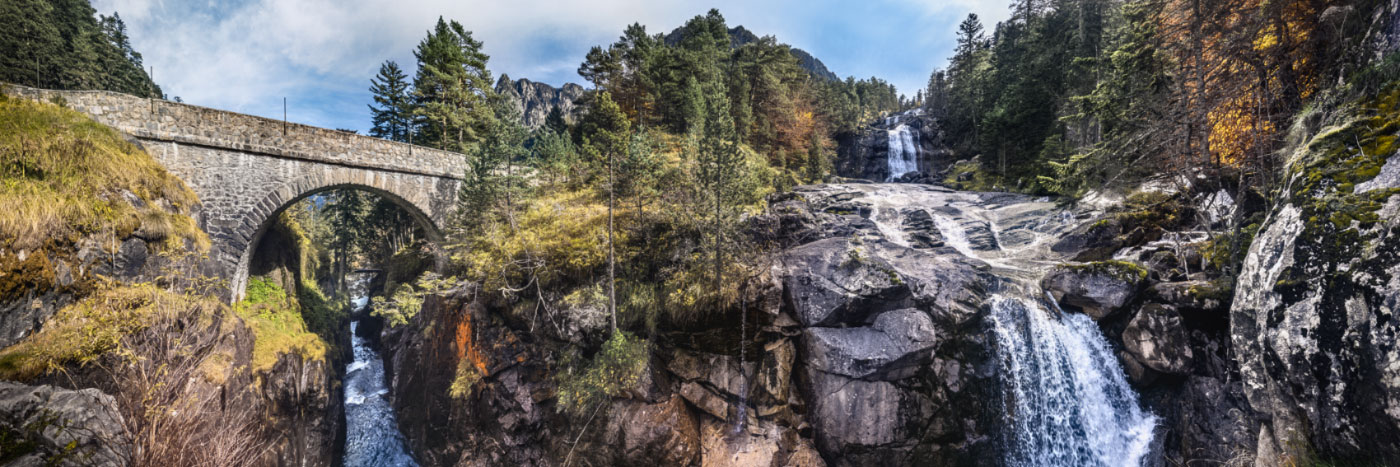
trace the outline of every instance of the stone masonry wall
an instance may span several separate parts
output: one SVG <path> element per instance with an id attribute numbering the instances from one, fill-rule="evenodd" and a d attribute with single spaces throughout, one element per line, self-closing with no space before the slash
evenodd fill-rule
<path id="1" fill-rule="evenodd" d="M 220 275 L 229 281 L 230 299 L 238 300 L 244 291 L 251 254 L 270 220 L 296 200 L 335 187 L 356 187 L 387 197 L 403 207 L 433 234 L 451 212 L 465 167 L 463 155 L 298 124 L 286 124 L 285 135 L 281 121 L 165 101 L 145 99 L 107 91 L 52 91 L 0 84 L 7 95 L 43 101 L 59 101 L 137 139 L 154 158 L 191 187 L 201 200 L 200 226 L 209 234 L 214 245 L 210 255 L 222 265 Z"/>

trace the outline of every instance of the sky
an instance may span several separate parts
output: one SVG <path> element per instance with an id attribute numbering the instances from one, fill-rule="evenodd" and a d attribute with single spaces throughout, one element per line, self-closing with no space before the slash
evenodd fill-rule
<path id="1" fill-rule="evenodd" d="M 713 0 L 706 2 L 675 0 L 440 0 L 424 1 L 390 0 L 92 0 L 100 14 L 121 14 L 133 45 L 168 96 L 182 98 L 186 103 L 281 119 L 285 97 L 289 121 L 365 132 L 369 126 L 370 81 L 385 60 L 394 60 L 412 76 L 414 48 L 440 16 L 461 22 L 484 46 L 490 71 L 558 86 L 569 81 L 586 85 L 575 71 L 590 47 L 614 43 L 627 24 L 640 22 L 652 33 L 666 33 L 712 8 L 718 8 L 731 27 L 738 25 L 812 53 L 839 76 L 878 77 L 896 85 L 900 92 L 911 96 L 924 86 L 932 69 L 945 67 L 953 49 L 956 25 L 971 12 L 979 15 L 986 29 L 1009 16 L 1009 0 Z"/>

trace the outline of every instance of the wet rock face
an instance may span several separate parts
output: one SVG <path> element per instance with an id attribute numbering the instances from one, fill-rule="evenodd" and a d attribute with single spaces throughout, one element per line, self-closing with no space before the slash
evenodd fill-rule
<path id="1" fill-rule="evenodd" d="M 342 427 L 344 394 L 334 371 L 326 361 L 307 360 L 297 354 L 282 354 L 274 366 L 261 375 L 261 399 L 265 405 L 264 413 L 272 441 L 268 454 L 284 465 L 329 465 L 337 456 L 338 437 Z"/>
<path id="2" fill-rule="evenodd" d="M 126 466 L 130 457 L 122 418 L 112 397 L 96 389 L 70 390 L 47 385 L 35 386 L 0 381 L 0 428 L 6 437 L 5 456 L 10 460 L 8 465 L 50 465 L 56 461 L 61 465 L 108 466 Z"/>
<path id="3" fill-rule="evenodd" d="M 1400 462 L 1400 391 L 1400 321 L 1394 316 L 1400 305 L 1400 197 L 1384 173 L 1395 151 L 1393 132 L 1379 123 L 1396 119 L 1395 92 L 1374 101 L 1362 103 L 1295 153 L 1287 196 L 1269 215 L 1250 248 L 1239 277 L 1230 314 L 1231 333 L 1249 403 L 1267 422 L 1259 437 L 1260 456 L 1289 459 L 1313 453 L 1324 458 L 1354 459 L 1383 464 Z"/>

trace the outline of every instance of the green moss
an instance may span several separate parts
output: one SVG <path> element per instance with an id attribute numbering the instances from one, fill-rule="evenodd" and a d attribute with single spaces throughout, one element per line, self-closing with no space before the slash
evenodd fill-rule
<path id="1" fill-rule="evenodd" d="M 1222 270 L 1234 260 L 1231 256 L 1231 248 L 1235 243 L 1235 232 L 1224 232 L 1204 244 L 1201 250 L 1202 255 L 1209 265 L 1216 270 Z M 1253 222 L 1239 229 L 1240 238 L 1237 244 L 1243 249 L 1247 249 L 1251 245 L 1261 226 L 1260 222 Z"/>
<path id="2" fill-rule="evenodd" d="M 307 360 L 325 361 L 329 346 L 324 339 L 309 328 L 296 299 L 292 297 L 279 285 L 265 278 L 258 277 L 250 279 L 246 291 L 246 298 L 235 306 L 236 312 L 254 332 L 255 338 L 252 366 L 255 371 L 267 370 L 273 367 L 281 355 L 294 353 Z"/>
<path id="3" fill-rule="evenodd" d="M 1187 294 L 1197 300 L 1203 301 L 1214 300 L 1228 304 L 1233 298 L 1234 291 L 1229 278 L 1218 278 L 1202 286 L 1192 286 L 1187 289 Z"/>

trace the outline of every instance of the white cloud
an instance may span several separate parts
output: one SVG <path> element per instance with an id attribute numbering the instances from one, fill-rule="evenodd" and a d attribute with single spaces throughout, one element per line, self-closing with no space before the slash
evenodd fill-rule
<path id="1" fill-rule="evenodd" d="M 439 16 L 459 21 L 486 45 L 492 71 L 559 84 L 579 78 L 573 73 L 589 46 L 613 42 L 627 24 L 640 21 L 652 32 L 665 32 L 713 6 L 721 9 L 731 25 L 742 24 L 760 34 L 770 34 L 813 53 L 840 75 L 880 75 L 881 50 L 845 57 L 821 51 L 824 35 L 834 33 L 822 22 L 841 22 L 841 29 L 866 35 L 892 33 L 881 29 L 879 9 L 864 3 L 865 15 L 842 19 L 841 11 L 852 5 L 836 0 L 820 9 L 800 0 L 765 2 L 718 0 L 705 4 L 681 0 L 558 1 L 554 0 L 438 0 L 415 2 L 387 0 L 249 0 L 239 3 L 150 0 L 94 0 L 94 6 L 105 15 L 117 10 L 127 22 L 134 46 L 155 69 L 155 77 L 168 93 L 197 104 L 280 118 L 282 96 L 294 102 L 316 100 L 318 114 L 293 111 L 294 119 L 317 125 L 363 127 L 366 86 L 382 61 L 392 58 L 411 70 L 413 49 Z M 989 30 L 1006 6 L 971 0 L 944 2 L 889 0 L 907 10 L 924 11 L 931 24 L 956 24 L 969 10 L 985 16 Z M 898 32 L 911 47 L 935 48 L 952 37 L 954 29 Z M 923 71 L 886 78 L 910 93 L 943 58 L 919 56 L 917 68 Z M 330 102 L 337 95 L 347 102 Z"/>

